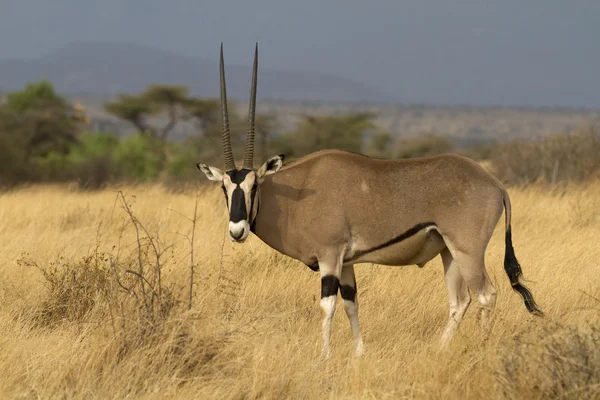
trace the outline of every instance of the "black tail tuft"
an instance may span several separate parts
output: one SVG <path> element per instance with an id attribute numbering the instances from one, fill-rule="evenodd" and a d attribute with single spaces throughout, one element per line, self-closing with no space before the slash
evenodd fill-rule
<path id="1" fill-rule="evenodd" d="M 519 278 L 522 274 L 522 269 L 515 255 L 512 240 L 511 228 L 510 225 L 507 227 L 505 240 L 506 246 L 504 263 L 504 267 L 510 281 L 512 288 L 522 296 L 526 307 L 530 313 L 540 316 L 544 315 L 542 311 L 538 307 L 530 291 L 520 283 Z"/>

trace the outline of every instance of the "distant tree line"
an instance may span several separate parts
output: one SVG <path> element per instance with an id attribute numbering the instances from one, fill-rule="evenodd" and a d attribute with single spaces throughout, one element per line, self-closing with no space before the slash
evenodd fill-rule
<path id="1" fill-rule="evenodd" d="M 97 187 L 112 180 L 148 180 L 167 177 L 176 178 L 197 177 L 194 165 L 197 161 L 209 162 L 218 165 L 222 162 L 220 106 L 218 99 L 191 97 L 186 86 L 152 85 L 140 94 L 123 94 L 106 104 L 104 110 L 135 127 L 136 135 L 121 139 L 111 132 L 88 132 L 90 120 L 82 106 L 69 104 L 67 100 L 56 93 L 51 83 L 43 81 L 29 84 L 23 90 L 9 93 L 0 105 L 0 184 L 5 186 L 22 182 L 77 181 L 84 187 Z M 337 148 L 384 157 L 395 157 L 394 141 L 391 135 L 376 128 L 373 114 L 362 114 L 335 116 L 306 116 L 293 131 L 275 135 L 278 130 L 276 115 L 258 114 L 256 120 L 257 142 L 257 163 L 275 153 L 283 152 L 292 159 L 319 149 Z M 233 149 L 237 155 L 242 155 L 247 127 L 246 116 L 231 112 L 230 119 Z M 178 143 L 169 141 L 170 135 L 180 121 L 192 122 L 197 132 Z"/>
<path id="2" fill-rule="evenodd" d="M 70 103 L 56 92 L 49 81 L 28 84 L 23 90 L 6 94 L 0 105 L 0 185 L 5 187 L 24 182 L 77 181 L 84 188 L 98 188 L 109 182 L 121 180 L 192 179 L 199 177 L 193 165 L 199 161 L 216 165 L 222 164 L 220 105 L 218 99 L 192 97 L 184 86 L 150 85 L 143 93 L 122 95 L 104 105 L 107 112 L 132 125 L 137 133 L 123 139 L 110 132 L 92 132 L 88 129 L 90 121 L 83 106 Z M 434 135 L 398 139 L 375 124 L 375 113 L 304 116 L 292 132 L 280 132 L 275 114 L 258 114 L 256 120 L 256 164 L 273 154 L 284 153 L 290 160 L 320 149 L 334 148 L 357 152 L 378 158 L 401 158 L 420 157 L 456 151 L 450 139 Z M 600 139 L 596 130 L 525 145 L 518 141 L 505 144 L 496 144 L 468 149 L 466 154 L 472 158 L 490 160 L 500 177 L 508 182 L 523 183 L 533 182 L 541 178 L 552 182 L 585 178 L 591 171 L 600 170 Z M 242 157 L 248 117 L 231 111 L 236 108 L 230 106 L 230 123 L 234 153 Z M 168 140 L 176 125 L 183 121 L 192 122 L 196 129 L 195 133 L 178 142 Z M 577 156 L 566 156 L 558 148 L 568 146 Z M 160 115 L 167 118 L 152 118 Z"/>

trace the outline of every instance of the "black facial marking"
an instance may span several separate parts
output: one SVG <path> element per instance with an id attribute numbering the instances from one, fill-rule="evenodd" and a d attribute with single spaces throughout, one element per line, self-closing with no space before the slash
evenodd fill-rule
<path id="1" fill-rule="evenodd" d="M 232 183 L 236 184 L 236 188 L 233 190 L 231 202 L 230 215 L 230 222 L 237 222 L 248 219 L 248 212 L 246 209 L 246 205 L 244 192 L 239 185 L 244 181 L 246 177 L 252 170 L 250 169 L 243 169 L 239 170 L 235 170 L 227 171 L 226 173 L 231 179 Z"/>
<path id="2" fill-rule="evenodd" d="M 253 171 L 250 169 L 242 169 L 240 170 L 235 170 L 227 171 L 226 173 L 230 178 L 232 182 L 239 185 L 243 182 L 248 174 L 249 173 Z"/>
<path id="3" fill-rule="evenodd" d="M 344 262 L 349 262 L 355 260 L 364 255 L 390 246 L 396 244 L 413 236 L 422 230 L 430 226 L 434 226 L 437 225 L 433 222 L 424 222 L 426 223 L 421 223 L 414 226 L 405 232 L 398 236 L 380 245 L 371 248 L 366 250 L 360 250 L 355 252 L 353 256 L 349 259 L 345 259 Z"/>
<path id="4" fill-rule="evenodd" d="M 240 221 L 247 220 L 247 214 L 246 207 L 243 190 L 239 186 L 234 189 L 232 196 L 231 206 L 230 213 L 230 221 L 235 223 Z"/>
<path id="5" fill-rule="evenodd" d="M 258 188 L 258 182 L 255 181 L 255 182 L 251 190 L 251 200 L 250 215 L 252 218 L 252 213 L 254 209 L 254 206 L 256 195 Z M 252 225 L 254 225 L 254 219 L 250 222 L 252 222 Z M 258 209 L 257 212 L 258 214 Z"/>
<path id="6" fill-rule="evenodd" d="M 343 300 L 353 301 L 354 303 L 356 296 L 356 288 L 352 286 L 348 285 L 342 285 L 341 284 L 340 289 L 341 296 Z"/>
<path id="7" fill-rule="evenodd" d="M 229 201 L 227 191 L 224 185 L 222 185 L 222 189 L 224 193 L 226 201 L 226 204 L 229 205 Z"/>
<path id="8" fill-rule="evenodd" d="M 336 276 L 328 275 L 321 278 L 321 298 L 323 298 L 331 296 L 336 295 L 339 287 L 339 280 Z"/>

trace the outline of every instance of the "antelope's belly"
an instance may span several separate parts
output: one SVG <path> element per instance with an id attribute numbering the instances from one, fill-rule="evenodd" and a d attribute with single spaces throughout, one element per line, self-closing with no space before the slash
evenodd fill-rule
<path id="1" fill-rule="evenodd" d="M 429 261 L 438 255 L 446 246 L 440 234 L 434 229 L 426 229 L 414 235 L 399 242 L 380 248 L 376 248 L 382 245 L 373 244 L 368 248 L 358 240 L 353 245 L 352 252 L 345 259 L 345 264 L 358 263 L 373 263 L 385 265 L 396 266 L 413 265 L 418 264 L 422 265 Z"/>

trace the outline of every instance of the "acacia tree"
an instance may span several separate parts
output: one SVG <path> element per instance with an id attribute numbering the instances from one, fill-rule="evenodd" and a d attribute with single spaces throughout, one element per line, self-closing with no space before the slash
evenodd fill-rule
<path id="1" fill-rule="evenodd" d="M 143 136 L 151 135 L 151 129 L 146 121 L 147 117 L 156 113 L 157 108 L 146 99 L 135 95 L 127 95 L 121 94 L 116 101 L 105 103 L 105 110 L 119 118 L 131 122 L 137 129 L 139 134 Z"/>
<path id="2" fill-rule="evenodd" d="M 183 86 L 157 85 L 152 85 L 140 96 L 145 99 L 152 105 L 156 107 L 161 111 L 167 113 L 168 121 L 165 125 L 154 132 L 155 137 L 165 142 L 176 124 L 181 117 L 182 109 L 186 104 L 188 100 L 187 96 L 188 92 L 187 88 Z"/>
<path id="3" fill-rule="evenodd" d="M 145 145 L 160 158 L 159 169 L 163 168 L 168 158 L 168 152 L 167 139 L 179 120 L 187 115 L 185 108 L 188 102 L 187 94 L 189 90 L 183 86 L 159 85 L 151 85 L 142 93 L 138 95 L 120 95 L 117 100 L 105 104 L 106 111 L 133 124 L 137 129 L 140 136 L 151 140 L 145 141 Z M 165 113 L 168 121 L 162 126 L 151 125 L 148 121 L 149 117 L 155 116 Z"/>
<path id="4" fill-rule="evenodd" d="M 220 104 L 218 99 L 204 99 L 188 98 L 185 104 L 185 107 L 188 114 L 186 118 L 192 119 L 201 131 L 203 133 L 207 131 L 211 125 L 219 123 L 220 119 Z"/>
<path id="5" fill-rule="evenodd" d="M 128 121 L 134 125 L 140 135 L 158 139 L 163 143 L 167 141 L 169 135 L 177 123 L 183 117 L 183 110 L 188 101 L 187 94 L 188 89 L 183 86 L 159 85 L 151 85 L 142 93 L 138 95 L 130 95 L 120 94 L 116 101 L 105 103 L 105 110 L 119 118 Z M 164 112 L 167 116 L 167 123 L 161 127 L 153 126 L 148 123 L 148 118 L 159 114 Z"/>

